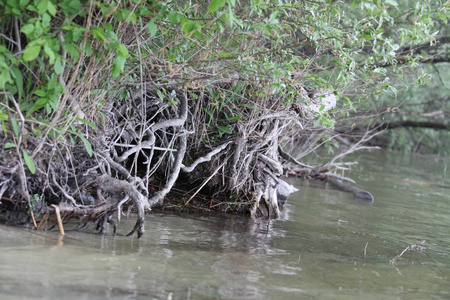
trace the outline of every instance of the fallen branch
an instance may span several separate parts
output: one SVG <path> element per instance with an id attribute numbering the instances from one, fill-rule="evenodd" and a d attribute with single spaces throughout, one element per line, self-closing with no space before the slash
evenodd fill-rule
<path id="1" fill-rule="evenodd" d="M 367 191 L 364 190 L 353 186 L 349 184 L 345 183 L 341 180 L 334 178 L 329 177 L 325 179 L 340 189 L 344 191 L 350 192 L 354 194 L 355 199 L 365 201 L 374 202 L 374 198 L 372 194 Z"/>
<path id="2" fill-rule="evenodd" d="M 410 245 L 404 249 L 401 253 L 390 260 L 389 263 L 392 265 L 394 265 L 397 260 L 406 252 L 410 250 L 413 251 L 423 251 L 427 248 L 420 245 Z"/>

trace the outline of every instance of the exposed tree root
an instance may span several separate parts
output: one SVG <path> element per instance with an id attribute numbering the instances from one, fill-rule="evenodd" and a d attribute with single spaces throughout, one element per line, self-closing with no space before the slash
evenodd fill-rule
<path id="1" fill-rule="evenodd" d="M 337 162 L 344 154 L 340 154 L 326 164 L 315 164 L 304 163 L 287 152 L 294 145 L 291 138 L 310 135 L 301 147 L 303 155 L 314 150 L 318 141 L 314 136 L 320 133 L 306 132 L 307 113 L 301 113 L 298 103 L 294 106 L 285 106 L 283 96 L 259 98 L 258 107 L 240 109 L 240 103 L 232 103 L 230 109 L 238 110 L 244 119 L 233 124 L 233 134 L 221 136 L 216 134 L 214 140 L 210 140 L 220 123 L 211 125 L 211 117 L 198 107 L 208 107 L 211 95 L 203 91 L 193 91 L 173 90 L 169 99 L 178 105 L 169 104 L 156 97 L 153 90 L 143 90 L 129 99 L 126 107 L 115 101 L 103 108 L 106 123 L 99 132 L 85 126 L 87 137 L 91 136 L 92 157 L 87 156 L 81 144 L 72 147 L 55 139 L 44 143 L 37 137 L 27 139 L 27 146 L 30 152 L 40 147 L 43 155 L 33 157 L 36 167 L 36 174 L 15 172 L 22 169 L 25 163 L 20 156 L 17 164 L 7 156 L 16 153 L 13 149 L 2 152 L 0 164 L 1 174 L 0 195 L 18 199 L 14 209 L 18 210 L 29 201 L 33 215 L 53 213 L 54 209 L 46 206 L 56 204 L 65 221 L 77 216 L 84 227 L 95 223 L 99 232 L 105 232 L 107 223 L 113 223 L 110 216 L 117 212 L 119 221 L 124 206 L 133 207 L 137 215 L 136 224 L 128 235 L 142 236 L 145 232 L 144 221 L 146 212 L 154 206 L 162 205 L 169 192 L 175 187 L 186 191 L 188 198 L 183 205 L 187 205 L 201 192 L 207 195 L 205 202 L 208 209 L 219 208 L 224 211 L 235 210 L 246 212 L 253 216 L 280 217 L 280 208 L 295 188 L 280 178 L 287 174 L 306 175 L 311 173 L 324 174 L 333 168 L 344 169 L 346 163 Z M 367 136 L 344 153 L 349 153 L 365 147 L 360 144 L 366 140 Z M 371 195 L 352 189 L 356 196 Z M 242 97 L 242 104 L 248 103 L 249 99 Z M 210 124 L 209 132 L 204 132 L 206 124 Z M 211 199 L 221 199 L 214 205 Z M 199 95 L 194 102 L 192 94 Z M 24 128 L 30 125 L 25 121 Z"/>
<path id="2" fill-rule="evenodd" d="M 137 221 L 129 235 L 136 233 L 139 238 L 145 233 L 144 214 L 154 206 L 161 206 L 171 191 L 175 189 L 184 191 L 179 200 L 184 206 L 199 200 L 208 209 L 245 212 L 253 216 L 280 217 L 280 208 L 295 188 L 280 178 L 288 174 L 306 176 L 347 169 L 348 163 L 340 161 L 346 154 L 365 148 L 362 144 L 371 136 L 366 136 L 352 147 L 324 163 L 302 161 L 302 158 L 339 136 L 329 129 L 315 128 L 314 123 L 318 114 L 325 113 L 336 105 L 336 96 L 329 90 L 318 91 L 305 88 L 299 83 L 293 83 L 293 87 L 299 91 L 288 102 L 285 95 L 266 88 L 265 82 L 251 81 L 233 73 L 200 80 L 192 85 L 176 74 L 159 82 L 160 74 L 151 68 L 134 83 L 110 83 L 98 74 L 104 63 L 88 59 L 82 54 L 75 70 L 67 70 L 59 79 L 67 89 L 51 124 L 23 116 L 18 103 L 12 95 L 8 96 L 16 110 L 8 109 L 9 118 L 17 120 L 15 125 L 10 124 L 0 135 L 2 142 L 9 145 L 0 152 L 0 197 L 14 200 L 0 202 L 0 207 L 8 212 L 16 212 L 15 221 L 19 223 L 29 223 L 31 217 L 36 228 L 37 222 L 55 211 L 51 205 L 56 205 L 65 221 L 76 218 L 83 227 L 95 224 L 100 232 L 105 232 L 107 223 L 112 224 L 111 216 L 117 212 L 119 222 L 123 207 L 131 207 L 137 214 Z M 75 85 L 74 81 L 83 66 L 86 84 Z M 151 55 L 143 63 L 151 66 L 153 62 Z M 137 44 L 146 42 L 136 35 Z M 6 217 L 13 221 L 14 217 L 12 213 Z"/>

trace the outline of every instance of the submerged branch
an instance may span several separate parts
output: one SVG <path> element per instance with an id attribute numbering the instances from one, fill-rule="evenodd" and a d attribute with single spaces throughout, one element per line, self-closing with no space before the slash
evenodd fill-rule
<path id="1" fill-rule="evenodd" d="M 354 195 L 355 199 L 365 201 L 374 202 L 374 198 L 372 194 L 362 189 L 353 186 L 344 182 L 343 181 L 336 178 L 328 177 L 326 180 L 334 185 L 340 189 L 344 191 L 350 192 Z"/>

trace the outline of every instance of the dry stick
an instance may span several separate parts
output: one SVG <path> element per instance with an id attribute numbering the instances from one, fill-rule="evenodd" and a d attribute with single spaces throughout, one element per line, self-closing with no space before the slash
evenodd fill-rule
<path id="1" fill-rule="evenodd" d="M 207 178 L 197 190 L 188 200 L 185 204 L 186 205 L 194 198 L 207 183 L 215 176 L 220 169 L 224 166 L 227 161 L 226 159 L 211 175 Z"/>
<path id="2" fill-rule="evenodd" d="M 47 220 L 49 215 L 49 213 L 46 213 L 41 219 L 38 225 L 37 230 L 41 230 L 41 229 L 43 225 Z"/>
<path id="3" fill-rule="evenodd" d="M 67 199 L 69 199 L 72 203 L 72 205 L 77 206 L 78 206 L 75 199 L 65 191 L 65 190 L 61 185 L 60 186 L 56 180 L 55 176 L 52 176 L 52 180 L 55 185 L 57 186 Z"/>
<path id="4" fill-rule="evenodd" d="M 366 258 L 367 252 L 368 242 L 367 241 L 364 249 L 363 264 L 364 266 L 366 262 Z"/>
<path id="5" fill-rule="evenodd" d="M 410 247 L 412 246 L 409 246 L 405 248 L 401 253 L 390 260 L 389 263 L 392 265 L 394 265 L 397 259 L 401 257 L 406 251 L 410 250 Z"/>
<path id="6" fill-rule="evenodd" d="M 175 152 L 178 150 L 169 148 L 163 147 L 151 146 L 147 146 L 150 144 L 143 142 L 140 147 L 142 149 L 151 149 L 159 151 L 168 151 Z M 133 148 L 138 147 L 137 145 L 131 144 L 119 143 L 115 143 L 112 145 L 120 147 Z"/>
<path id="7" fill-rule="evenodd" d="M 368 150 L 373 149 L 379 149 L 379 147 L 373 146 L 374 147 L 368 146 L 359 146 L 374 137 L 382 133 L 384 131 L 377 132 L 373 134 L 372 135 L 373 130 L 374 132 L 378 127 L 371 130 L 367 131 L 361 139 L 347 150 L 333 158 L 327 165 L 327 166 L 331 166 L 336 160 L 345 156 L 351 153 L 361 150 L 368 149 Z"/>
<path id="8" fill-rule="evenodd" d="M 282 149 L 280 145 L 278 148 L 278 151 L 281 157 L 287 161 L 299 166 L 303 167 L 306 169 L 312 169 L 317 168 L 300 162 Z"/>
<path id="9" fill-rule="evenodd" d="M 218 147 L 214 149 L 206 155 L 196 159 L 189 167 L 187 167 L 183 165 L 181 166 L 181 170 L 187 173 L 189 173 L 193 171 L 198 164 L 205 162 L 210 161 L 212 157 L 213 156 L 219 153 L 227 147 L 231 142 L 230 140 L 229 142 L 225 143 Z"/>
<path id="10" fill-rule="evenodd" d="M 51 205 L 55 210 L 55 212 L 57 220 L 59 231 L 60 235 L 62 235 L 64 236 L 65 234 L 61 217 L 59 207 L 57 205 L 53 204 Z"/>
<path id="11" fill-rule="evenodd" d="M 21 44 L 20 28 L 19 24 L 18 19 L 17 17 L 13 17 L 14 27 L 15 40 L 14 43 L 17 47 L 17 52 L 21 52 L 22 51 Z"/>
<path id="12" fill-rule="evenodd" d="M 118 159 L 117 161 L 120 162 L 122 162 L 126 160 L 130 155 L 139 151 L 142 149 L 154 149 L 154 144 L 155 140 L 154 135 L 152 135 L 150 140 L 142 142 L 140 140 L 137 145 L 133 145 L 133 147 L 124 152 Z"/>
<path id="13" fill-rule="evenodd" d="M 120 220 L 122 212 L 122 205 L 130 199 L 131 198 L 127 195 L 125 195 L 125 197 L 119 202 L 117 206 L 118 216 L 118 220 L 120 223 Z"/>
<path id="14" fill-rule="evenodd" d="M 329 172 L 323 172 L 322 175 L 333 178 L 335 178 L 342 181 L 347 181 L 356 184 L 356 181 L 350 178 L 336 174 Z M 352 162 L 354 163 L 349 163 L 349 165 L 353 165 L 358 163 L 356 162 Z M 345 168 L 345 170 L 350 170 L 347 168 Z"/>

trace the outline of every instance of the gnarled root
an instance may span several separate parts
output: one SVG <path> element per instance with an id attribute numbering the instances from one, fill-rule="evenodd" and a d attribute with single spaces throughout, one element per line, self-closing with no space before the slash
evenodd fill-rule
<path id="1" fill-rule="evenodd" d="M 147 198 L 138 191 L 137 188 L 127 181 L 115 179 L 111 177 L 107 174 L 103 174 L 92 183 L 96 185 L 99 198 L 104 199 L 99 205 L 93 206 L 71 206 L 67 204 L 62 204 L 58 206 L 59 210 L 61 214 L 70 215 L 71 217 L 78 216 L 82 216 L 86 224 L 93 222 L 97 222 L 97 229 L 103 233 L 105 232 L 106 224 L 109 223 L 113 225 L 115 234 L 117 226 L 110 218 L 113 213 L 117 210 L 122 203 L 124 199 L 128 199 L 132 201 L 137 211 L 138 218 L 133 229 L 128 235 L 132 235 L 136 230 L 139 238 L 144 234 L 145 230 L 144 226 L 145 210 L 150 209 L 150 206 Z M 49 207 L 46 212 L 51 212 L 54 210 Z"/>
<path id="2" fill-rule="evenodd" d="M 256 193 L 255 196 L 255 202 L 250 212 L 252 216 L 257 216 L 258 209 L 264 216 L 271 218 L 279 218 L 280 214 L 280 207 L 283 206 L 289 195 L 294 192 L 299 191 L 297 189 L 283 180 L 274 175 L 270 170 L 265 169 L 263 172 L 255 172 L 257 178 L 256 180 L 263 183 L 264 188 L 261 187 L 261 183 L 255 188 Z M 261 207 L 261 204 L 264 204 L 265 208 Z"/>
<path id="3" fill-rule="evenodd" d="M 129 182 L 112 178 L 108 174 L 104 174 L 97 179 L 98 188 L 102 191 L 108 194 L 113 195 L 125 195 L 129 197 L 133 202 L 137 211 L 137 220 L 135 225 L 132 231 L 127 235 L 131 235 L 137 231 L 138 239 L 144 234 L 145 230 L 144 224 L 145 214 L 145 209 L 150 209 L 150 205 L 147 198 L 138 191 L 136 187 L 129 183 Z M 116 208 L 121 201 L 116 201 Z"/>

